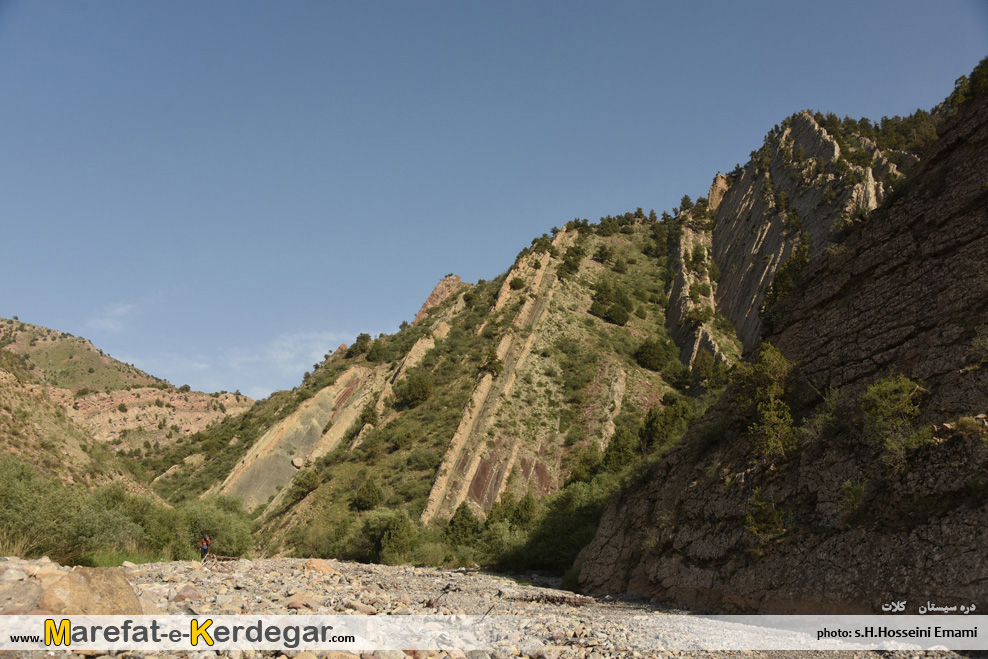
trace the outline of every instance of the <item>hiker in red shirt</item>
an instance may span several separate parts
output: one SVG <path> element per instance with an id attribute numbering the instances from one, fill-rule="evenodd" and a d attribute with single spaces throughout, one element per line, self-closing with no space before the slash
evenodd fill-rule
<path id="1" fill-rule="evenodd" d="M 200 546 L 201 560 L 204 562 L 208 552 L 209 547 L 211 543 L 209 536 L 204 534 L 200 542 Z"/>

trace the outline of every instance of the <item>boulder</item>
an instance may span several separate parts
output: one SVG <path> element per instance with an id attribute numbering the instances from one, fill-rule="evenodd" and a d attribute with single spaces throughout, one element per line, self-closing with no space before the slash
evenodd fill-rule
<path id="1" fill-rule="evenodd" d="M 64 574 L 44 589 L 37 601 L 37 608 L 48 610 L 55 614 L 70 615 L 141 615 L 143 611 L 140 600 L 126 579 L 122 568 L 78 568 L 72 572 Z"/>
<path id="2" fill-rule="evenodd" d="M 329 575 L 338 575 L 341 573 L 328 564 L 328 562 L 323 559 L 318 559 L 314 558 L 309 560 L 302 566 L 307 570 Z"/>

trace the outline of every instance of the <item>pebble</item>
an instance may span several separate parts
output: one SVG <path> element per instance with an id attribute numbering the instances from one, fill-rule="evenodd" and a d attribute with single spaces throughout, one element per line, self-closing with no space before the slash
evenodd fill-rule
<path id="1" fill-rule="evenodd" d="M 704 652 L 700 643 L 680 621 L 685 612 L 630 598 L 580 598 L 558 589 L 559 581 L 535 575 L 525 575 L 525 583 L 488 573 L 399 566 L 368 565 L 331 560 L 276 558 L 209 563 L 168 562 L 142 565 L 127 570 L 127 578 L 146 606 L 154 607 L 164 615 L 184 615 L 201 612 L 261 615 L 405 615 L 454 614 L 501 616 L 518 615 L 518 623 L 500 631 L 492 649 L 421 652 L 379 651 L 361 656 L 370 659 L 513 659 L 520 656 L 535 659 L 592 659 L 672 657 L 705 657 L 765 659 L 816 659 L 820 652 Z M 312 652 L 301 649 L 289 652 L 234 651 L 226 652 L 202 651 L 186 655 L 194 659 L 230 658 L 235 659 L 359 659 L 357 652 Z M 11 559 L 0 562 L 0 583 L 21 580 L 42 562 Z M 165 659 L 169 653 L 79 651 L 52 655 L 59 658 L 109 656 L 125 659 Z M 827 655 L 843 659 L 880 659 L 887 654 L 875 652 L 832 652 Z M 962 659 L 955 652 L 901 653 L 902 657 L 936 657 L 940 659 Z M 667 623 L 657 637 L 653 623 L 658 615 Z"/>

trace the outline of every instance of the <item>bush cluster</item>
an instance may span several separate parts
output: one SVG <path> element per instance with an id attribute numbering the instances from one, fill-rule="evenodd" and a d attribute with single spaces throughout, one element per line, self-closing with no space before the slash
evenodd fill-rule
<path id="1" fill-rule="evenodd" d="M 735 366 L 733 377 L 739 392 L 734 401 L 735 413 L 738 419 L 747 423 L 747 431 L 753 438 L 756 451 L 761 456 L 770 458 L 784 455 L 796 447 L 797 435 L 789 405 L 784 399 L 787 384 L 793 364 L 787 360 L 781 352 L 769 343 L 763 343 L 759 349 L 757 361 L 741 362 Z"/>
<path id="2" fill-rule="evenodd" d="M 188 559 L 196 557 L 195 542 L 202 533 L 210 534 L 216 551 L 225 555 L 240 556 L 250 551 L 252 545 L 250 520 L 238 499 L 231 497 L 212 497 L 188 502 L 176 508 L 166 508 L 149 497 L 129 493 L 119 482 L 89 492 L 69 486 L 56 479 L 41 477 L 20 460 L 0 457 L 0 499 L 5 503 L 0 508 L 0 553 L 32 557 L 46 555 L 62 564 L 97 563 L 102 555 L 115 554 L 131 560 Z"/>

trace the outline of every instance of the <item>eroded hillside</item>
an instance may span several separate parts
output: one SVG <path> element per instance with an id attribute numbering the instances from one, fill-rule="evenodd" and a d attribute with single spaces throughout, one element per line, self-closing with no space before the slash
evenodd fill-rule
<path id="1" fill-rule="evenodd" d="M 99 462 L 100 453 L 94 458 L 89 455 L 95 448 L 86 432 L 69 418 L 64 409 L 45 396 L 45 390 L 23 366 L 21 361 L 0 350 L 0 452 L 5 455 L 14 456 L 30 461 L 42 473 L 59 476 L 70 482 L 99 481 L 105 469 Z"/>
<path id="2" fill-rule="evenodd" d="M 234 494 L 259 516 L 266 551 L 354 555 L 338 544 L 394 510 L 426 528 L 443 528 L 463 505 L 480 521 L 501 501 L 548 498 L 569 483 L 589 482 L 597 473 L 616 474 L 668 440 L 660 411 L 673 405 L 672 427 L 694 412 L 686 392 L 698 397 L 709 390 L 741 351 L 729 323 L 712 312 L 714 288 L 709 235 L 689 228 L 690 222 L 701 222 L 699 208 L 683 210 L 664 222 L 641 211 L 602 219 L 596 225 L 580 219 L 532 241 L 507 272 L 493 281 L 467 285 L 451 274 L 443 279 L 412 322 L 390 337 L 361 335 L 355 344 L 329 353 L 296 390 L 279 393 L 245 413 L 190 438 L 158 464 L 173 464 L 154 481 L 159 494 L 174 498 L 200 491 Z M 711 315 L 687 314 L 693 303 L 688 283 L 707 286 L 701 301 Z M 684 311 L 671 326 L 666 314 L 671 291 Z M 704 240 L 708 248 L 694 260 L 692 242 L 684 249 L 682 235 Z M 654 426 L 642 436 L 642 419 L 654 409 Z"/>
<path id="3" fill-rule="evenodd" d="M 745 168 L 736 169 L 729 177 L 718 176 L 712 187 L 725 190 L 713 216 L 713 256 L 722 273 L 723 284 L 717 288 L 717 308 L 733 323 L 746 351 L 758 345 L 762 330 L 762 308 L 773 280 L 793 254 L 813 261 L 836 243 L 884 199 L 890 189 L 901 180 L 902 174 L 891 158 L 907 167 L 916 163 L 913 154 L 893 150 L 881 151 L 874 141 L 854 132 L 851 126 L 803 111 L 788 118 L 773 130 Z M 823 125 L 829 124 L 832 135 Z"/>
<path id="4" fill-rule="evenodd" d="M 22 453 L 36 450 L 49 463 L 47 471 L 59 472 L 57 451 L 45 451 L 57 446 L 69 453 L 62 476 L 72 481 L 86 472 L 119 476 L 122 469 L 143 473 L 141 461 L 182 438 L 248 409 L 254 401 L 239 394 L 220 393 L 210 394 L 190 390 L 188 386 L 177 387 L 109 356 L 86 339 L 13 319 L 0 319 L 0 347 L 5 367 L 0 394 L 7 398 L 12 416 L 1 435 L 8 447 L 24 447 Z"/>

